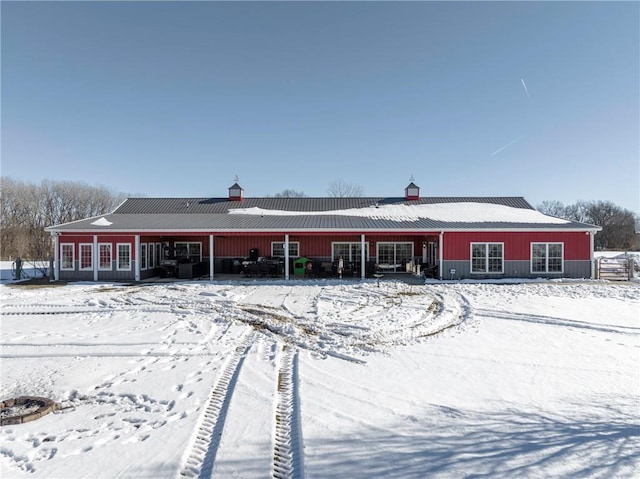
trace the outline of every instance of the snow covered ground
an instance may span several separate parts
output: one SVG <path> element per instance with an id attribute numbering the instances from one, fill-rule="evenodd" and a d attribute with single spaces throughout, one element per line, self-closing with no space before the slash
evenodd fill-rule
<path id="1" fill-rule="evenodd" d="M 1 284 L 1 399 L 27 395 L 50 397 L 63 409 L 27 424 L 0 427 L 0 476 L 4 478 L 135 478 L 217 477 L 226 478 L 365 478 L 556 477 L 631 478 L 640 476 L 640 282 L 564 281 L 519 284 L 445 283 L 414 285 L 392 280 L 355 282 L 331 281 L 184 282 L 128 285 L 80 283 L 42 287 Z"/>

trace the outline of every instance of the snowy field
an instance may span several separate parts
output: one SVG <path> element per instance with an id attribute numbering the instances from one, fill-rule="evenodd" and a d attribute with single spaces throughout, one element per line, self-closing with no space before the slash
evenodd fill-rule
<path id="1" fill-rule="evenodd" d="M 329 281 L 183 282 L 129 285 L 80 283 L 42 287 L 1 284 L 1 399 L 27 395 L 51 397 L 62 409 L 28 424 L 0 427 L 0 476 L 4 478 L 168 478 L 191 477 L 250 478 L 450 478 L 473 477 L 510 478 L 627 478 L 640 477 L 640 282 L 565 281 L 518 284 L 448 283 L 413 285 L 391 280 L 355 282 Z"/>

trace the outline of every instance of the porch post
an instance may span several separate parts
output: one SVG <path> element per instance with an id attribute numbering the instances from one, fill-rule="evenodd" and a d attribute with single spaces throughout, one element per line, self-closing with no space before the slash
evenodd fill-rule
<path id="1" fill-rule="evenodd" d="M 439 273 L 439 279 L 442 280 L 443 278 L 443 239 L 444 231 L 441 231 L 439 237 L 439 265 L 438 269 Z"/>
<path id="2" fill-rule="evenodd" d="M 209 239 L 209 265 L 210 281 L 212 281 L 214 277 L 214 236 L 210 234 Z"/>
<path id="3" fill-rule="evenodd" d="M 54 281 L 58 281 L 59 279 L 60 266 L 59 263 L 59 234 L 55 232 L 52 234 L 54 242 L 54 265 L 53 272 L 50 272 L 50 276 Z"/>
<path id="4" fill-rule="evenodd" d="M 591 231 L 592 232 L 588 232 L 588 233 L 590 237 L 590 265 L 591 263 L 590 279 L 595 279 L 596 277 L 596 265 L 594 259 L 594 238 L 595 232 Z"/>
<path id="5" fill-rule="evenodd" d="M 366 274 L 366 260 L 365 249 L 366 243 L 364 234 L 361 234 L 361 279 L 365 280 Z"/>
<path id="6" fill-rule="evenodd" d="M 97 282 L 98 280 L 98 272 L 100 257 L 99 259 L 98 236 L 94 234 L 93 239 L 93 253 L 92 257 L 93 261 L 93 281 Z"/>
<path id="7" fill-rule="evenodd" d="M 284 252 L 285 256 L 285 279 L 289 281 L 289 235 L 285 234 Z"/>
<path id="8" fill-rule="evenodd" d="M 140 281 L 141 276 L 140 271 L 140 266 L 141 268 L 140 262 L 141 258 L 140 257 L 140 235 L 135 235 L 134 250 L 135 259 L 134 262 L 134 281 Z"/>

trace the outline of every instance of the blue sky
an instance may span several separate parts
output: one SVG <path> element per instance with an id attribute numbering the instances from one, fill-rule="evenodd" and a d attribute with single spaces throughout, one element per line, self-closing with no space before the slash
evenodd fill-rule
<path id="1" fill-rule="evenodd" d="M 633 2 L 22 2 L 2 1 L 2 175 L 37 183 L 44 179 L 80 181 L 145 196 L 224 197 L 237 174 L 246 196 L 267 196 L 292 188 L 311 196 L 324 196 L 334 180 L 362 186 L 364 196 L 401 196 L 412 175 L 424 196 L 523 196 L 535 205 L 547 199 L 570 204 L 580 200 L 607 200 L 637 212 L 640 208 L 640 73 L 640 4 Z"/>

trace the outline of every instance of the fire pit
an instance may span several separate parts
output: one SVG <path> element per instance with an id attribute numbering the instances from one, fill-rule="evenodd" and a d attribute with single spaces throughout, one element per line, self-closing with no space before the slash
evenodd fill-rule
<path id="1" fill-rule="evenodd" d="M 55 402 L 47 398 L 28 396 L 22 396 L 17 398 L 5 400 L 0 403 L 0 426 L 20 424 L 35 420 L 55 410 L 56 406 Z"/>

